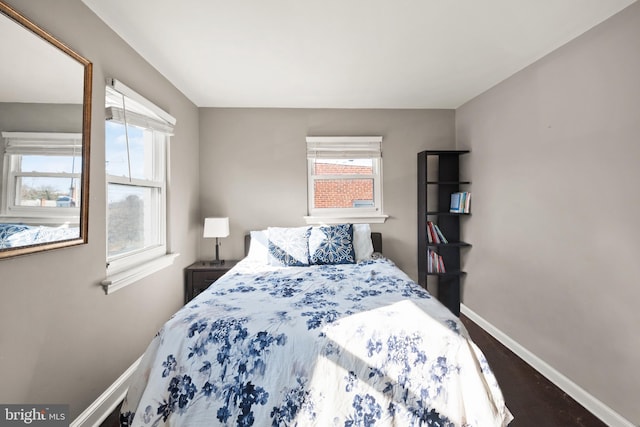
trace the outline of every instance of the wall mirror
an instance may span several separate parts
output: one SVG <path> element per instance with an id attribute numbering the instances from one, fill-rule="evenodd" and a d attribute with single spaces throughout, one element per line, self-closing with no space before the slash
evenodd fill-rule
<path id="1" fill-rule="evenodd" d="M 0 49 L 3 63 L 0 72 L 0 259 L 63 247 L 87 243 L 88 218 L 90 129 L 92 64 L 8 5 L 0 1 Z"/>

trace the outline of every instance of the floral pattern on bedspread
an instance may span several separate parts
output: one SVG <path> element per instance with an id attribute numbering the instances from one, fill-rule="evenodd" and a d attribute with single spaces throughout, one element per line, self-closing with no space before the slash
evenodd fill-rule
<path id="1" fill-rule="evenodd" d="M 469 339 L 460 321 L 386 258 L 353 264 L 279 268 L 258 267 L 246 259 L 173 316 L 153 339 L 140 364 L 122 408 L 121 421 L 122 426 L 198 425 L 261 426 L 505 426 L 511 419 L 498 385 L 481 352 Z"/>
<path id="2" fill-rule="evenodd" d="M 37 226 L 31 226 L 19 224 L 0 224 L 0 249 L 4 249 L 29 245 L 53 242 L 61 240 L 67 240 L 79 237 L 79 227 L 59 227 Z"/>

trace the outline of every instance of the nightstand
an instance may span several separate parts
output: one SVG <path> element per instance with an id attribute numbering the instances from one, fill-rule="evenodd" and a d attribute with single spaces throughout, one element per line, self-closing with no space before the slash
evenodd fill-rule
<path id="1" fill-rule="evenodd" d="M 237 264 L 238 260 L 225 260 L 223 264 L 211 264 L 210 261 L 198 261 L 185 268 L 185 304 L 207 288 Z"/>

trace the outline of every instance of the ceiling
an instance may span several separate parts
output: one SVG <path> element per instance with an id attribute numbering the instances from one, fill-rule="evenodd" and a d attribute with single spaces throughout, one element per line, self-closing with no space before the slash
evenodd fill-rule
<path id="1" fill-rule="evenodd" d="M 181 2 L 170 0 L 82 0 L 110 27 L 199 107 L 384 108 L 456 108 L 631 4 L 634 0 L 255 0 L 192 0 Z"/>

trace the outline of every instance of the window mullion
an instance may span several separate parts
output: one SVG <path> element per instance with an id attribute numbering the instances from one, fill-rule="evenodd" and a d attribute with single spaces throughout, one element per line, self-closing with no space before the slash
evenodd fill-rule
<path id="1" fill-rule="evenodd" d="M 107 182 L 113 184 L 137 187 L 162 188 L 164 186 L 163 182 L 159 181 L 148 180 L 136 179 L 134 178 L 130 179 L 124 176 L 107 175 Z"/>
<path id="2" fill-rule="evenodd" d="M 79 173 L 53 172 L 49 173 L 41 172 L 24 172 L 16 171 L 11 173 L 11 176 L 16 177 L 25 177 L 29 178 L 30 177 L 36 178 L 40 177 L 51 178 L 78 178 L 82 175 Z"/>

